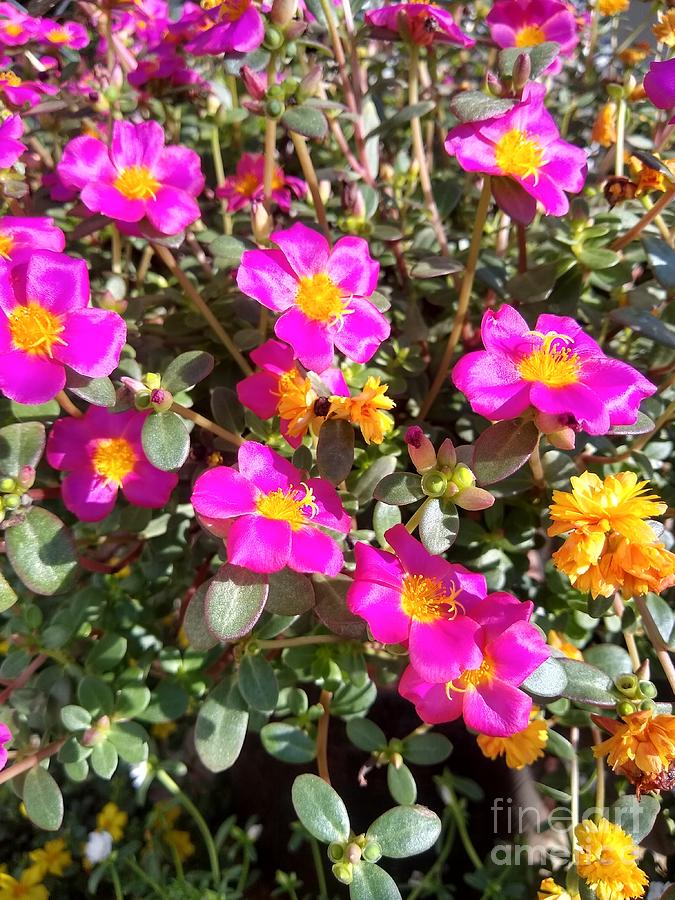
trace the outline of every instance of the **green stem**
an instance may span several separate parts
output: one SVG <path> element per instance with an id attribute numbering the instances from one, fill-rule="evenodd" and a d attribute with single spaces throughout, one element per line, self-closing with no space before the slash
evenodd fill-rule
<path id="1" fill-rule="evenodd" d="M 178 852 L 173 844 L 167 841 L 165 842 L 168 843 L 174 866 L 178 880 L 183 884 L 185 880 L 183 866 Z"/>
<path id="2" fill-rule="evenodd" d="M 476 214 L 468 256 L 459 294 L 453 327 L 448 339 L 437 373 L 421 409 L 419 418 L 424 419 L 431 408 L 448 374 L 453 355 L 460 338 L 468 309 L 478 261 L 483 232 L 489 209 L 491 197 L 491 185 L 489 176 L 485 176 Z"/>
<path id="3" fill-rule="evenodd" d="M 244 892 L 248 879 L 250 868 L 250 855 L 247 849 L 244 847 L 244 856 L 241 870 L 237 885 L 237 893 L 245 896 Z"/>
<path id="4" fill-rule="evenodd" d="M 615 175 L 621 178 L 624 174 L 624 154 L 625 134 L 626 114 L 627 110 L 626 99 L 622 96 L 618 104 L 616 129 L 617 135 L 616 139 L 615 162 Z"/>
<path id="5" fill-rule="evenodd" d="M 576 828 L 579 823 L 579 774 L 578 755 L 577 750 L 579 738 L 579 730 L 576 726 L 570 729 L 570 741 L 574 750 L 570 764 L 571 824 L 571 838 L 572 852 L 576 847 Z"/>
<path id="6" fill-rule="evenodd" d="M 418 525 L 424 513 L 432 498 L 427 498 L 420 506 L 411 517 L 406 524 L 406 528 L 411 535 L 414 532 Z"/>
<path id="7" fill-rule="evenodd" d="M 329 243 L 331 236 L 324 204 L 321 196 L 318 178 L 304 136 L 290 130 L 289 134 L 293 143 L 295 151 L 303 173 L 304 178 L 308 185 L 312 197 L 317 219 Z"/>
<path id="8" fill-rule="evenodd" d="M 466 852 L 477 871 L 483 869 L 483 864 L 472 842 L 467 830 L 464 814 L 452 785 L 446 782 L 446 786 L 450 796 L 450 802 L 449 807 L 455 821 L 460 838 Z"/>
<path id="9" fill-rule="evenodd" d="M 111 226 L 111 246 L 112 262 L 111 266 L 113 274 L 121 274 L 122 269 L 121 236 L 117 226 L 113 223 Z"/>
<path id="10" fill-rule="evenodd" d="M 110 870 L 116 900 L 124 900 L 124 895 L 118 872 L 117 871 L 115 866 L 111 863 L 109 868 Z"/>
<path id="11" fill-rule="evenodd" d="M 277 639 L 257 639 L 255 642 L 257 646 L 263 649 L 276 649 L 295 646 L 330 643 L 339 643 L 344 642 L 344 638 L 337 637 L 333 635 L 310 635 L 305 636 Z"/>
<path id="12" fill-rule="evenodd" d="M 217 184 L 220 188 L 225 182 L 225 174 L 221 148 L 220 145 L 220 138 L 218 125 L 214 122 L 211 132 L 211 147 Z M 227 234 L 227 201 L 221 198 L 220 203 L 224 230 Z"/>
<path id="13" fill-rule="evenodd" d="M 319 900 L 326 900 L 328 896 L 327 886 L 322 856 L 320 850 L 317 840 L 312 836 L 310 836 L 310 843 L 313 860 L 316 872 L 319 891 Z"/>
<path id="14" fill-rule="evenodd" d="M 131 858 L 126 858 L 125 862 L 139 878 L 155 891 L 155 892 L 162 900 L 166 900 L 168 896 L 162 889 L 159 884 L 146 874 L 142 868 Z"/>
<path id="15" fill-rule="evenodd" d="M 541 436 L 540 435 L 529 459 L 529 463 L 535 485 L 540 491 L 546 491 L 546 479 L 543 469 L 540 450 Z"/>
<path id="16" fill-rule="evenodd" d="M 215 889 L 219 887 L 221 874 L 217 853 L 209 827 L 197 808 L 168 773 L 160 768 L 157 772 L 157 779 L 171 794 L 175 796 L 194 820 L 201 834 L 208 853 Z"/>

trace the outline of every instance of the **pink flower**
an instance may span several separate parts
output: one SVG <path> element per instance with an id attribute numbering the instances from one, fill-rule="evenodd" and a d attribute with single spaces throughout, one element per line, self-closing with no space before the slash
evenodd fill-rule
<path id="1" fill-rule="evenodd" d="M 112 145 L 110 149 L 102 140 L 88 136 L 77 137 L 67 144 L 57 169 L 64 186 L 79 188 L 82 202 L 91 212 L 99 212 L 121 223 L 137 223 L 146 218 L 152 227 L 164 235 L 178 234 L 198 218 L 201 213 L 195 197 L 203 190 L 204 178 L 198 153 L 183 146 L 164 146 L 164 131 L 157 122 L 151 121 L 138 124 L 116 121 L 113 127 Z"/>
<path id="2" fill-rule="evenodd" d="M 579 36 L 574 11 L 560 0 L 496 0 L 486 19 L 493 41 L 501 48 L 534 46 L 550 41 L 559 43 L 561 55 L 570 56 L 579 41 Z M 561 66 L 557 60 L 549 66 L 549 71 L 559 70 Z"/>
<path id="3" fill-rule="evenodd" d="M 113 510 L 119 489 L 132 505 L 155 509 L 166 505 L 178 481 L 178 474 L 156 469 L 146 458 L 141 441 L 141 433 L 145 420 L 150 413 L 131 410 L 115 414 L 102 407 L 90 406 L 81 418 L 63 418 L 56 421 L 48 438 L 46 456 L 51 467 L 67 472 L 62 482 L 61 495 L 66 508 L 83 521 L 94 522 L 105 518 Z"/>
<path id="4" fill-rule="evenodd" d="M 0 722 L 0 769 L 4 768 L 7 762 L 8 754 L 5 745 L 12 740 L 12 733 L 6 724 Z"/>
<path id="5" fill-rule="evenodd" d="M 550 656 L 550 651 L 540 631 L 529 623 L 533 604 L 521 602 L 511 595 L 500 592 L 488 595 L 471 613 L 480 626 L 474 637 L 482 656 L 481 662 L 472 669 L 464 671 L 460 677 L 444 683 L 435 683 L 424 679 L 411 665 L 404 672 L 399 685 L 399 694 L 413 703 L 420 718 L 426 723 L 437 724 L 455 720 L 463 715 L 466 726 L 478 732 L 503 738 L 523 730 L 528 725 L 532 704 L 531 698 L 517 687 Z"/>
<path id="6" fill-rule="evenodd" d="M 390 644 L 407 643 L 411 664 L 422 677 L 434 682 L 446 682 L 457 678 L 465 670 L 479 667 L 483 656 L 473 637 L 479 627 L 472 617 L 472 609 L 480 605 L 486 594 L 486 582 L 482 575 L 472 573 L 460 565 L 452 565 L 440 556 L 433 556 L 409 534 L 404 525 L 397 525 L 387 531 L 385 536 L 396 555 L 361 542 L 355 545 L 356 568 L 353 582 L 347 593 L 347 604 L 350 610 L 366 620 L 375 639 Z"/>
<path id="7" fill-rule="evenodd" d="M 9 168 L 18 160 L 26 149 L 25 145 L 18 139 L 24 132 L 23 122 L 19 116 L 15 114 L 10 116 L 0 124 L 0 168 Z"/>
<path id="8" fill-rule="evenodd" d="M 183 58 L 177 55 L 173 47 L 167 47 L 159 46 L 153 56 L 147 56 L 138 62 L 137 68 L 128 74 L 129 84 L 139 90 L 151 81 L 155 94 L 172 88 L 192 85 L 202 87 L 207 87 L 208 83 L 199 73 L 189 67 Z"/>
<path id="9" fill-rule="evenodd" d="M 36 19 L 16 9 L 11 3 L 0 3 L 0 38 L 0 45 L 8 46 L 19 46 L 29 42 L 37 33 Z"/>
<path id="10" fill-rule="evenodd" d="M 279 415 L 281 433 L 292 447 L 297 447 L 317 416 L 315 404 L 319 397 L 305 373 L 297 368 L 291 347 L 271 339 L 250 353 L 251 358 L 261 370 L 241 380 L 237 385 L 237 394 L 240 402 L 263 420 Z M 319 374 L 319 379 L 329 390 L 332 395 L 349 396 L 349 391 L 341 371 L 335 368 L 330 368 Z"/>
<path id="11" fill-rule="evenodd" d="M 655 392 L 656 388 L 630 365 L 606 356 L 596 342 L 584 333 L 580 325 L 572 318 L 545 314 L 538 317 L 534 331 L 530 329 L 521 315 L 510 306 L 504 305 L 498 311 L 488 310 L 482 319 L 481 334 L 485 350 L 466 354 L 456 365 L 452 373 L 454 384 L 467 396 L 474 411 L 492 421 L 516 418 L 532 406 L 540 412 L 564 418 L 566 424 L 578 426 L 591 435 L 606 434 L 612 426 L 634 424 L 641 400 Z"/>
<path id="12" fill-rule="evenodd" d="M 235 175 L 227 177 L 223 185 L 217 188 L 216 195 L 228 201 L 228 211 L 235 212 L 250 204 L 262 202 L 264 194 L 264 155 L 244 153 L 237 164 Z M 280 166 L 275 166 L 272 182 L 272 198 L 282 212 L 289 212 L 293 194 L 300 199 L 307 194 L 307 184 L 302 179 L 291 176 L 286 176 Z"/>
<path id="13" fill-rule="evenodd" d="M 24 106 L 31 108 L 40 102 L 43 94 L 52 95 L 58 93 L 58 87 L 41 82 L 24 81 L 11 70 L 2 70 L 0 74 L 0 95 L 11 108 L 20 108 Z"/>
<path id="14" fill-rule="evenodd" d="M 38 28 L 37 39 L 55 47 L 66 47 L 72 49 L 81 49 L 87 46 L 89 42 L 89 36 L 86 28 L 77 22 L 69 21 L 60 24 L 50 19 L 38 20 Z"/>
<path id="15" fill-rule="evenodd" d="M 33 253 L 27 260 L 0 274 L 0 388 L 7 397 L 23 404 L 39 404 L 53 399 L 66 383 L 66 366 L 87 377 L 105 377 L 118 365 L 120 353 L 126 339 L 126 324 L 116 312 L 89 307 L 89 281 L 86 263 L 49 250 L 40 250 Z"/>
<path id="16" fill-rule="evenodd" d="M 196 481 L 191 501 L 203 525 L 221 536 L 227 533 L 226 543 L 228 562 L 262 573 L 276 572 L 287 566 L 297 572 L 316 572 L 336 576 L 343 566 L 343 555 L 335 539 L 322 531 L 322 527 L 344 534 L 349 531 L 350 521 L 334 488 L 321 478 L 310 478 L 274 451 L 258 443 L 247 441 L 240 448 L 238 454 L 238 469 L 218 467 L 205 471 Z"/>
<path id="17" fill-rule="evenodd" d="M 428 46 L 434 43 L 443 43 L 456 44 L 462 47 L 472 47 L 476 42 L 461 31 L 455 23 L 450 11 L 430 3 L 412 2 L 410 3 L 395 3 L 367 12 L 365 16 L 367 23 L 377 29 L 376 36 L 386 39 L 401 37 L 408 39 L 421 46 Z"/>
<path id="18" fill-rule="evenodd" d="M 543 104 L 546 89 L 541 84 L 530 82 L 525 87 L 522 100 L 502 116 L 461 124 L 451 130 L 445 142 L 446 151 L 457 158 L 458 163 L 464 170 L 492 175 L 492 191 L 498 205 L 516 221 L 526 224 L 533 220 L 538 200 L 547 214 L 561 216 L 567 213 L 569 204 L 565 191 L 576 193 L 583 187 L 587 171 L 585 151 L 560 139 L 558 128 Z"/>
<path id="19" fill-rule="evenodd" d="M 664 61 L 652 61 L 647 74 L 644 79 L 644 88 L 647 96 L 654 106 L 661 109 L 669 110 L 675 107 L 675 57 Z M 675 124 L 675 115 L 668 123 Z"/>
<path id="20" fill-rule="evenodd" d="M 342 237 L 331 250 L 323 235 L 297 222 L 289 229 L 272 233 L 271 238 L 279 247 L 274 250 L 248 250 L 244 252 L 237 275 L 237 283 L 242 292 L 257 300 L 265 306 L 282 314 L 275 323 L 275 334 L 292 346 L 298 359 L 307 368 L 316 372 L 325 371 L 333 362 L 334 345 L 352 361 L 366 363 L 390 333 L 389 323 L 373 304 L 365 299 L 373 293 L 377 284 L 379 264 L 370 257 L 367 241 L 357 237 Z"/>
<path id="21" fill-rule="evenodd" d="M 26 261 L 35 250 L 50 250 L 59 252 L 65 248 L 65 237 L 61 229 L 55 226 L 52 217 L 21 217 L 5 216 L 0 218 L 0 270 L 8 265 Z"/>
<path id="22" fill-rule="evenodd" d="M 251 0 L 208 0 L 208 6 L 204 11 L 199 23 L 198 32 L 186 45 L 187 52 L 198 55 L 205 54 L 214 55 L 233 52 L 248 53 L 258 48 L 264 39 L 264 25 L 261 15 Z"/>

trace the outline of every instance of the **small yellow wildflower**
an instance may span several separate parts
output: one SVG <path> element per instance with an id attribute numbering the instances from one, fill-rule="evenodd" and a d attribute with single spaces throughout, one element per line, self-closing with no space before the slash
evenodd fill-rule
<path id="1" fill-rule="evenodd" d="M 658 42 L 664 44 L 669 47 L 675 47 L 675 9 L 670 9 L 667 11 L 660 11 L 658 15 L 658 22 L 652 27 L 652 31 Z"/>
<path id="2" fill-rule="evenodd" d="M 168 722 L 157 723 L 152 725 L 151 730 L 152 735 L 159 740 L 164 740 L 176 731 L 177 727 L 175 722 L 170 721 Z"/>
<path id="3" fill-rule="evenodd" d="M 594 122 L 591 135 L 592 140 L 604 147 L 608 147 L 614 145 L 617 139 L 616 124 L 616 118 L 617 112 L 615 103 L 609 102 L 601 107 Z"/>
<path id="4" fill-rule="evenodd" d="M 630 0 L 598 0 L 597 8 L 601 15 L 608 16 L 613 16 L 618 15 L 624 12 L 629 8 Z"/>
<path id="5" fill-rule="evenodd" d="M 128 819 L 127 813 L 119 809 L 120 808 L 115 804 L 111 802 L 105 804 L 101 811 L 98 814 L 96 820 L 98 831 L 107 831 L 112 837 L 115 842 L 119 841 L 123 836 Z"/>
<path id="6" fill-rule="evenodd" d="M 587 819 L 581 822 L 575 829 L 575 835 L 580 848 L 576 853 L 576 864 L 578 873 L 595 892 L 599 900 L 632 900 L 643 896 L 648 882 L 647 876 L 638 866 L 636 861 L 637 847 L 630 836 L 617 825 L 601 817 L 597 823 Z"/>
<path id="7" fill-rule="evenodd" d="M 553 878 L 549 877 L 541 881 L 537 896 L 537 900 L 573 900 L 572 896 L 562 887 L 555 882 Z"/>
<path id="8" fill-rule="evenodd" d="M 47 890 L 41 882 L 43 877 L 37 866 L 31 866 L 23 871 L 17 880 L 6 873 L 0 874 L 0 900 L 14 900 L 14 898 L 21 898 L 21 900 L 48 900 L 49 894 Z"/>
<path id="9" fill-rule="evenodd" d="M 366 443 L 381 444 L 384 438 L 393 428 L 393 418 L 385 411 L 392 409 L 396 403 L 390 398 L 385 396 L 389 385 L 382 385 L 379 377 L 369 376 L 360 394 L 353 397 L 332 396 L 331 401 L 330 414 L 338 418 L 344 418 L 359 427 Z"/>
<path id="10" fill-rule="evenodd" d="M 542 719 L 536 717 L 539 710 L 534 706 L 531 720 L 522 731 L 505 738 L 493 737 L 481 734 L 477 736 L 477 743 L 483 754 L 488 758 L 494 760 L 503 755 L 509 768 L 519 770 L 524 768 L 543 756 L 545 747 L 548 741 L 548 723 Z"/>
<path id="11" fill-rule="evenodd" d="M 195 853 L 195 848 L 191 840 L 191 836 L 187 831 L 174 829 L 170 829 L 162 835 L 164 841 L 174 848 L 179 859 L 183 862 Z"/>
<path id="12" fill-rule="evenodd" d="M 72 858 L 71 854 L 67 848 L 65 840 L 59 838 L 47 842 L 40 848 L 36 848 L 29 853 L 29 857 L 35 866 L 42 868 L 43 875 L 50 874 L 59 877 L 63 875 L 64 871 L 72 862 Z"/>
<path id="13" fill-rule="evenodd" d="M 561 651 L 567 658 L 576 660 L 583 661 L 583 653 L 575 645 L 563 638 L 556 630 L 549 630 L 547 637 L 547 641 L 550 646 Z"/>

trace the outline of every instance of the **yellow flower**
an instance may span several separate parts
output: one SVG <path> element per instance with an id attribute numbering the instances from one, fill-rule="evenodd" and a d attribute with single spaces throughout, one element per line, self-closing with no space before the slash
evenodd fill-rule
<path id="1" fill-rule="evenodd" d="M 547 641 L 550 646 L 561 651 L 567 658 L 576 660 L 583 661 L 583 653 L 575 645 L 561 637 L 557 631 L 553 630 L 549 630 L 547 637 Z"/>
<path id="2" fill-rule="evenodd" d="M 635 156 L 629 156 L 629 164 L 633 178 L 638 187 L 637 194 L 640 195 L 655 191 L 664 192 L 669 185 L 666 176 L 659 170 L 650 168 L 643 163 Z M 666 168 L 673 169 L 675 165 L 674 161 L 665 161 Z M 654 156 L 659 159 L 658 153 Z"/>
<path id="3" fill-rule="evenodd" d="M 109 832 L 115 842 L 121 840 L 128 820 L 127 813 L 119 809 L 116 804 L 109 802 L 102 809 L 98 814 L 96 820 L 97 826 L 97 830 Z"/>
<path id="4" fill-rule="evenodd" d="M 71 854 L 67 848 L 65 840 L 61 839 L 48 841 L 40 848 L 34 849 L 29 853 L 29 857 L 35 866 L 41 867 L 43 871 L 43 875 L 47 873 L 58 877 L 62 876 L 64 871 L 72 862 L 72 858 Z"/>
<path id="5" fill-rule="evenodd" d="M 627 766 L 647 775 L 657 775 L 668 770 L 675 759 L 675 715 L 654 715 L 653 710 L 641 710 L 622 717 L 623 723 L 613 720 L 602 718 L 601 723 L 613 733 L 608 739 L 593 748 L 595 757 L 607 755 L 607 762 L 615 772 Z"/>
<path id="6" fill-rule="evenodd" d="M 609 16 L 619 15 L 627 10 L 631 0 L 598 0 L 598 10 L 602 15 Z"/>
<path id="7" fill-rule="evenodd" d="M 601 817 L 596 823 L 588 819 L 581 822 L 574 831 L 580 848 L 576 853 L 576 864 L 579 875 L 596 893 L 598 900 L 626 900 L 643 897 L 648 880 L 647 876 L 638 866 L 636 861 L 637 847 L 630 837 L 620 827 Z"/>
<path id="8" fill-rule="evenodd" d="M 610 102 L 603 105 L 599 111 L 593 125 L 591 137 L 593 141 L 604 147 L 615 145 L 617 136 L 616 127 L 616 105 Z"/>
<path id="9" fill-rule="evenodd" d="M 573 900 L 572 896 L 562 887 L 555 882 L 553 878 L 549 877 L 541 881 L 537 896 L 537 900 Z"/>
<path id="10" fill-rule="evenodd" d="M 347 397 L 335 396 L 331 397 L 331 404 L 330 413 L 339 418 L 347 419 L 353 424 L 359 427 L 366 443 L 380 444 L 393 427 L 393 418 L 385 411 L 392 409 L 395 405 L 394 401 L 385 395 L 388 389 L 388 385 L 382 385 L 379 377 L 369 376 L 360 394 L 353 397 Z"/>
<path id="11" fill-rule="evenodd" d="M 167 738 L 176 731 L 177 727 L 176 723 L 172 721 L 167 722 L 152 724 L 151 731 L 152 735 L 158 739 L 163 740 Z"/>
<path id="12" fill-rule="evenodd" d="M 191 836 L 187 831 L 171 829 L 163 833 L 163 838 L 168 844 L 174 848 L 179 859 L 183 862 L 195 853 L 195 848 L 191 840 Z"/>
<path id="13" fill-rule="evenodd" d="M 293 368 L 282 376 L 279 380 L 277 391 L 278 400 L 277 407 L 277 413 L 281 419 L 287 422 L 287 434 L 293 437 L 303 437 L 317 417 L 315 413 L 315 404 L 319 396 L 312 386 L 310 379 L 300 373 L 297 369 Z"/>
<path id="14" fill-rule="evenodd" d="M 43 875 L 37 866 L 31 866 L 23 871 L 17 880 L 6 873 L 0 874 L 0 900 L 13 900 L 13 898 L 22 898 L 22 900 L 48 900 L 49 894 L 46 888 L 41 883 Z"/>
<path id="15" fill-rule="evenodd" d="M 477 743 L 483 754 L 488 758 L 493 760 L 505 754 L 506 765 L 510 768 L 519 770 L 529 765 L 544 755 L 544 749 L 548 741 L 548 723 L 541 719 L 535 717 L 539 709 L 533 708 L 533 717 L 524 730 L 506 738 L 493 737 L 481 734 L 477 736 Z"/>
<path id="16" fill-rule="evenodd" d="M 660 11 L 658 17 L 658 22 L 652 27 L 652 31 L 658 42 L 666 45 L 669 47 L 675 47 L 675 10 L 671 9 L 666 12 Z"/>

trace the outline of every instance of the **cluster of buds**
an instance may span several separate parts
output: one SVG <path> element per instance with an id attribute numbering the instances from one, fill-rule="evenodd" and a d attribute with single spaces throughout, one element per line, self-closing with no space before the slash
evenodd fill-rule
<path id="1" fill-rule="evenodd" d="M 500 78 L 492 72 L 488 72 L 486 79 L 488 90 L 496 97 L 503 98 L 520 97 L 525 86 L 529 81 L 532 70 L 532 63 L 528 53 L 520 53 L 514 63 L 511 76 Z"/>
<path id="2" fill-rule="evenodd" d="M 535 424 L 541 433 L 545 435 L 552 446 L 561 450 L 573 450 L 575 446 L 576 434 L 575 428 L 572 424 L 573 420 L 571 416 L 565 416 L 553 415 L 537 411 L 534 418 Z M 580 426 L 576 425 L 577 431 Z"/>
<path id="3" fill-rule="evenodd" d="M 161 387 L 161 376 L 157 373 L 147 373 L 141 381 L 125 376 L 120 379 L 123 385 L 120 400 L 129 399 L 130 395 L 135 408 L 140 411 L 154 410 L 156 412 L 164 412 L 169 410 L 173 403 L 173 396 L 171 392 Z"/>
<path id="4" fill-rule="evenodd" d="M 332 869 L 333 874 L 337 880 L 344 884 L 350 884 L 353 879 L 353 867 L 362 860 L 368 863 L 375 863 L 382 857 L 382 851 L 379 843 L 369 839 L 363 834 L 357 836 L 352 834 L 346 842 L 334 842 L 329 845 L 327 850 L 328 856 L 333 864 Z"/>
<path id="5" fill-rule="evenodd" d="M 296 105 L 315 95 L 322 78 L 322 67 L 315 64 L 301 80 L 293 77 L 286 78 L 280 83 L 274 82 L 270 85 L 266 73 L 257 72 L 246 66 L 242 67 L 241 75 L 246 88 L 252 99 L 243 101 L 242 105 L 247 109 L 255 114 L 276 119 L 282 117 L 287 105 Z"/>
<path id="6" fill-rule="evenodd" d="M 84 733 L 82 740 L 82 745 L 86 747 L 93 747 L 104 742 L 108 737 L 111 727 L 111 721 L 108 715 L 103 715 L 90 726 Z"/>
<path id="7" fill-rule="evenodd" d="M 653 682 L 646 680 L 640 680 L 636 674 L 625 674 L 616 678 L 614 684 L 621 697 L 617 701 L 616 708 L 617 714 L 623 717 L 638 711 L 655 710 L 655 701 L 657 690 Z"/>
<path id="8" fill-rule="evenodd" d="M 429 439 L 419 426 L 411 426 L 406 433 L 405 439 L 411 460 L 421 478 L 421 487 L 424 494 L 431 498 L 449 500 L 457 506 L 467 510 L 480 510 L 494 505 L 494 497 L 487 491 L 476 486 L 476 476 L 465 462 L 458 460 L 458 454 L 450 439 L 445 439 L 437 452 Z"/>
<path id="9" fill-rule="evenodd" d="M 34 468 L 30 466 L 25 466 L 20 469 L 19 474 L 15 477 L 8 476 L 0 477 L 0 523 L 5 527 L 18 524 L 23 520 L 26 509 L 30 506 L 32 501 L 28 492 L 35 482 L 36 473 Z"/>

